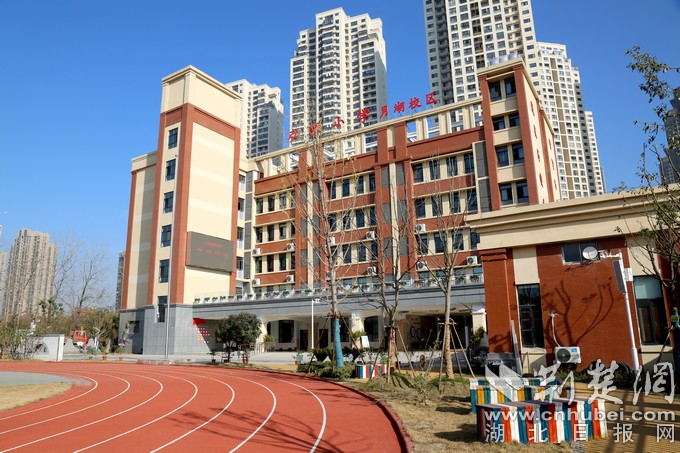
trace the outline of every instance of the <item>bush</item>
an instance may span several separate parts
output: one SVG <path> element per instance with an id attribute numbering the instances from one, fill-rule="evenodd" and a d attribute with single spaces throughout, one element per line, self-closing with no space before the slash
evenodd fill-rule
<path id="1" fill-rule="evenodd" d="M 352 376 L 354 369 L 354 365 L 347 365 L 340 367 L 325 367 L 320 369 L 319 376 L 324 378 L 341 379 L 346 379 Z"/>

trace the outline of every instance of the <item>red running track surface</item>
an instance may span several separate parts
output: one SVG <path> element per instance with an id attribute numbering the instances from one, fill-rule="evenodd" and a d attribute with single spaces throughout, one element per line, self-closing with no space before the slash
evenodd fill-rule
<path id="1" fill-rule="evenodd" d="M 391 416 L 382 407 L 363 395 L 337 384 L 290 374 L 199 366 L 152 365 L 123 363 L 63 363 L 0 363 L 0 370 L 51 374 L 72 378 L 76 383 L 68 392 L 53 398 L 0 413 L 0 451 L 35 452 L 151 452 L 155 451 L 226 452 L 312 451 L 321 452 L 404 452 L 410 444 Z"/>

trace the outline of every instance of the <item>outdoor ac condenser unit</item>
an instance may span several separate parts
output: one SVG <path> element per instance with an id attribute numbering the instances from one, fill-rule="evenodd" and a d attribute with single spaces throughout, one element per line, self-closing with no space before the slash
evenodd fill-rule
<path id="1" fill-rule="evenodd" d="M 295 281 L 295 279 L 294 275 L 287 275 L 286 278 L 286 282 L 291 283 Z"/>
<path id="2" fill-rule="evenodd" d="M 367 275 L 376 275 L 377 273 L 377 267 L 373 266 L 371 266 L 367 268 Z"/>
<path id="3" fill-rule="evenodd" d="M 415 227 L 415 232 L 418 233 L 422 233 L 427 231 L 426 225 L 424 224 L 416 224 Z"/>
<path id="4" fill-rule="evenodd" d="M 293 243 L 288 243 L 286 246 L 286 250 L 289 251 L 290 251 L 294 250 L 295 246 L 295 244 Z"/>
<path id="5" fill-rule="evenodd" d="M 370 240 L 374 240 L 376 237 L 375 232 L 373 231 L 368 231 L 366 234 L 366 239 Z"/>
<path id="6" fill-rule="evenodd" d="M 582 358 L 581 357 L 580 348 L 575 346 L 568 346 L 566 347 L 559 347 L 555 348 L 555 358 L 557 362 L 562 363 L 572 363 L 576 364 L 581 363 Z"/>
<path id="7" fill-rule="evenodd" d="M 427 263 L 421 261 L 417 263 L 417 270 L 427 270 Z"/>
<path id="8" fill-rule="evenodd" d="M 468 257 L 467 258 L 467 265 L 477 265 L 478 263 L 478 257 L 476 256 L 470 256 Z"/>

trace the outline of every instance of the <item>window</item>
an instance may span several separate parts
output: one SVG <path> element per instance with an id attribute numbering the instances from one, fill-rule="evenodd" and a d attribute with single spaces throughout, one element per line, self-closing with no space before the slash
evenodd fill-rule
<path id="1" fill-rule="evenodd" d="M 343 230 L 348 230 L 352 228 L 351 220 L 351 216 L 350 212 L 346 212 L 342 214 Z"/>
<path id="2" fill-rule="evenodd" d="M 505 128 L 505 117 L 495 117 L 497 118 L 492 118 L 493 127 L 494 131 L 500 130 Z"/>
<path id="3" fill-rule="evenodd" d="M 518 301 L 520 328 L 522 346 L 543 348 L 544 344 L 543 327 L 540 291 L 538 283 L 528 285 L 517 285 Z"/>
<path id="4" fill-rule="evenodd" d="M 287 255 L 284 253 L 280 253 L 278 257 L 279 259 L 279 271 L 285 271 L 287 267 Z"/>
<path id="5" fill-rule="evenodd" d="M 649 276 L 635 276 L 633 282 L 641 343 L 644 344 L 663 344 L 666 334 L 665 329 L 667 325 L 666 314 L 660 283 L 656 278 Z"/>
<path id="6" fill-rule="evenodd" d="M 369 177 L 369 192 L 375 192 L 376 188 L 375 187 L 375 174 L 370 174 Z"/>
<path id="7" fill-rule="evenodd" d="M 262 261 L 261 257 L 255 257 L 255 273 L 262 273 Z"/>
<path id="8" fill-rule="evenodd" d="M 416 218 L 422 218 L 426 217 L 426 206 L 425 199 L 423 198 L 418 198 L 413 202 L 415 202 L 415 206 Z"/>
<path id="9" fill-rule="evenodd" d="M 414 164 L 412 168 L 413 168 L 413 175 L 414 181 L 415 183 L 419 183 L 424 181 L 423 171 L 422 164 Z"/>
<path id="10" fill-rule="evenodd" d="M 472 153 L 469 153 L 464 155 L 464 160 L 465 174 L 469 174 L 474 173 L 474 158 Z"/>
<path id="11" fill-rule="evenodd" d="M 236 269 L 239 271 L 243 271 L 244 269 L 244 261 L 243 257 L 237 257 L 236 260 Z"/>
<path id="12" fill-rule="evenodd" d="M 513 164 L 517 164 L 525 162 L 524 161 L 524 155 L 523 144 L 521 143 L 517 143 L 512 145 Z"/>
<path id="13" fill-rule="evenodd" d="M 275 209 L 275 197 L 273 196 L 268 196 L 268 200 L 267 198 L 268 204 L 268 212 L 273 212 Z"/>
<path id="14" fill-rule="evenodd" d="M 520 203 L 526 203 L 529 201 L 528 194 L 528 187 L 526 181 L 524 182 L 519 182 L 516 184 L 517 194 L 517 202 Z"/>
<path id="15" fill-rule="evenodd" d="M 446 158 L 447 172 L 447 176 L 452 177 L 452 176 L 456 176 L 458 173 L 457 164 L 457 160 L 455 156 L 451 156 Z"/>
<path id="16" fill-rule="evenodd" d="M 348 197 L 350 194 L 350 183 L 349 179 L 344 179 L 342 182 L 342 196 L 344 197 Z"/>
<path id="17" fill-rule="evenodd" d="M 432 210 L 432 214 L 435 218 L 442 215 L 442 209 L 441 211 L 442 204 L 442 200 L 440 195 L 436 195 L 438 196 L 432 196 L 431 198 Z"/>
<path id="18" fill-rule="evenodd" d="M 274 225 L 272 224 L 273 225 L 268 225 L 267 228 L 268 241 L 274 241 Z"/>
<path id="19" fill-rule="evenodd" d="M 287 195 L 286 193 L 283 193 L 279 194 L 279 205 L 280 209 L 285 209 L 287 206 Z"/>
<path id="20" fill-rule="evenodd" d="M 335 182 L 330 182 L 328 183 L 327 184 L 327 188 L 330 199 L 335 199 L 337 196 Z"/>
<path id="21" fill-rule="evenodd" d="M 343 245 L 342 247 L 343 261 L 344 264 L 350 264 L 351 262 L 351 249 L 350 245 Z"/>
<path id="22" fill-rule="evenodd" d="M 256 213 L 258 214 L 262 214 L 263 212 L 263 199 L 261 198 L 257 198 L 256 201 Z"/>
<path id="23" fill-rule="evenodd" d="M 355 216 L 356 226 L 357 228 L 361 228 L 365 227 L 365 214 L 363 210 L 364 209 L 357 209 L 355 212 Z"/>
<path id="24" fill-rule="evenodd" d="M 175 179 L 176 165 L 176 159 L 171 159 L 173 160 L 168 160 L 166 163 L 166 172 L 165 176 L 166 180 L 171 180 Z"/>
<path id="25" fill-rule="evenodd" d="M 278 323 L 278 343 L 291 343 L 293 340 L 294 321 L 290 320 L 279 320 Z"/>
<path id="26" fill-rule="evenodd" d="M 287 233 L 287 227 L 285 223 L 280 223 L 278 227 L 279 231 L 279 239 L 286 239 Z"/>
<path id="27" fill-rule="evenodd" d="M 162 225 L 161 240 L 161 247 L 165 247 L 170 246 L 171 242 L 171 225 L 164 225 L 163 227 Z"/>
<path id="28" fill-rule="evenodd" d="M 371 260 L 376 260 L 378 257 L 378 245 L 376 241 L 372 241 L 371 244 Z"/>
<path id="29" fill-rule="evenodd" d="M 515 78 L 509 78 L 505 80 L 505 92 L 506 98 L 516 96 Z"/>
<path id="30" fill-rule="evenodd" d="M 504 167 L 509 165 L 509 161 L 508 150 L 507 146 L 501 146 L 496 148 L 497 161 L 498 167 Z"/>
<path id="31" fill-rule="evenodd" d="M 501 91 L 501 85 L 499 81 L 495 81 L 497 82 L 493 82 L 489 83 L 489 88 L 491 101 L 496 101 L 501 99 L 502 98 Z"/>
<path id="32" fill-rule="evenodd" d="M 440 178 L 439 162 L 440 161 L 436 160 L 429 161 L 430 176 L 430 180 L 436 180 Z"/>
<path id="33" fill-rule="evenodd" d="M 364 319 L 363 325 L 365 333 L 368 337 L 369 341 L 375 342 L 380 341 L 380 337 L 379 322 L 378 316 L 372 316 Z"/>
<path id="34" fill-rule="evenodd" d="M 365 176 L 361 175 L 359 177 L 358 175 L 356 186 L 356 193 L 359 194 L 363 194 L 364 192 L 364 177 Z"/>
<path id="35" fill-rule="evenodd" d="M 261 243 L 263 240 L 263 231 L 262 227 L 256 227 L 255 230 L 256 239 L 256 243 Z"/>
<path id="36" fill-rule="evenodd" d="M 329 230 L 331 231 L 335 231 L 337 227 L 337 214 L 333 213 L 331 214 L 329 214 L 328 218 L 329 226 Z"/>
<path id="37" fill-rule="evenodd" d="M 508 205 L 513 204 L 512 184 L 500 184 L 499 187 L 501 199 L 501 204 L 504 205 Z"/>
<path id="38" fill-rule="evenodd" d="M 168 296 L 158 296 L 157 310 L 156 317 L 156 322 L 161 323 L 165 323 L 168 298 Z"/>
<path id="39" fill-rule="evenodd" d="M 374 206 L 371 206 L 369 209 L 369 218 L 370 226 L 375 226 L 377 225 L 376 214 L 376 210 Z"/>
<path id="40" fill-rule="evenodd" d="M 513 113 L 508 116 L 508 119 L 509 127 L 516 127 L 520 125 L 520 121 L 519 114 L 517 113 Z"/>
<path id="41" fill-rule="evenodd" d="M 419 254 L 424 255 L 428 254 L 428 238 L 426 234 L 422 234 L 417 236 L 418 242 L 418 250 Z"/>
<path id="42" fill-rule="evenodd" d="M 174 148 L 177 147 L 178 135 L 178 128 L 175 128 L 168 131 L 168 149 Z"/>
<path id="43" fill-rule="evenodd" d="M 274 270 L 274 256 L 272 255 L 268 255 L 266 256 L 267 264 L 267 272 L 273 272 Z"/>
<path id="44" fill-rule="evenodd" d="M 296 257 L 295 253 L 291 253 L 290 264 L 290 268 L 291 270 L 295 270 L 296 266 L 295 263 Z"/>
<path id="45" fill-rule="evenodd" d="M 443 242 L 439 233 L 434 233 L 433 237 L 434 241 L 435 253 L 444 253 L 445 249 Z"/>
<path id="46" fill-rule="evenodd" d="M 164 194 L 163 211 L 164 213 L 168 213 L 173 211 L 174 199 L 174 193 L 172 192 L 167 192 Z"/>
<path id="47" fill-rule="evenodd" d="M 477 211 L 478 207 L 477 202 L 477 194 L 476 190 L 471 190 L 469 193 L 467 201 L 468 205 L 468 211 L 472 212 Z"/>
<path id="48" fill-rule="evenodd" d="M 471 230 L 470 233 L 470 242 L 471 248 L 472 250 L 476 250 L 478 245 L 480 241 L 480 237 L 478 233 L 475 231 Z"/>
<path id="49" fill-rule="evenodd" d="M 357 252 L 358 258 L 357 257 L 358 262 L 363 262 L 367 261 L 367 250 L 366 246 L 363 242 L 359 242 L 361 243 L 358 243 L 358 248 Z"/>
<path id="50" fill-rule="evenodd" d="M 462 231 L 454 231 L 453 233 L 452 231 L 453 249 L 456 250 L 463 250 L 464 248 L 464 244 L 463 235 Z"/>
<path id="51" fill-rule="evenodd" d="M 453 193 L 453 199 L 451 204 L 451 208 L 454 213 L 459 213 L 460 211 L 460 197 L 458 192 L 454 192 L 456 193 Z"/>
<path id="52" fill-rule="evenodd" d="M 168 282 L 169 274 L 169 259 L 164 259 L 159 261 L 159 282 L 162 283 Z"/>
<path id="53" fill-rule="evenodd" d="M 567 243 L 562 246 L 563 259 L 565 263 L 581 263 L 585 260 L 582 255 L 583 250 L 588 247 L 592 247 L 598 249 L 597 242 L 577 242 L 575 243 Z"/>

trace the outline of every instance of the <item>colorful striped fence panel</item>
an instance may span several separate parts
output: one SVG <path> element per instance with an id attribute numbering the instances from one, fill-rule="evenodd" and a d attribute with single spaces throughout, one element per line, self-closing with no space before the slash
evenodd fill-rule
<path id="1" fill-rule="evenodd" d="M 355 371 L 356 377 L 360 379 L 367 379 L 370 377 L 375 377 L 386 374 L 389 365 L 385 364 L 372 365 L 371 363 L 366 365 L 355 365 Z"/>

